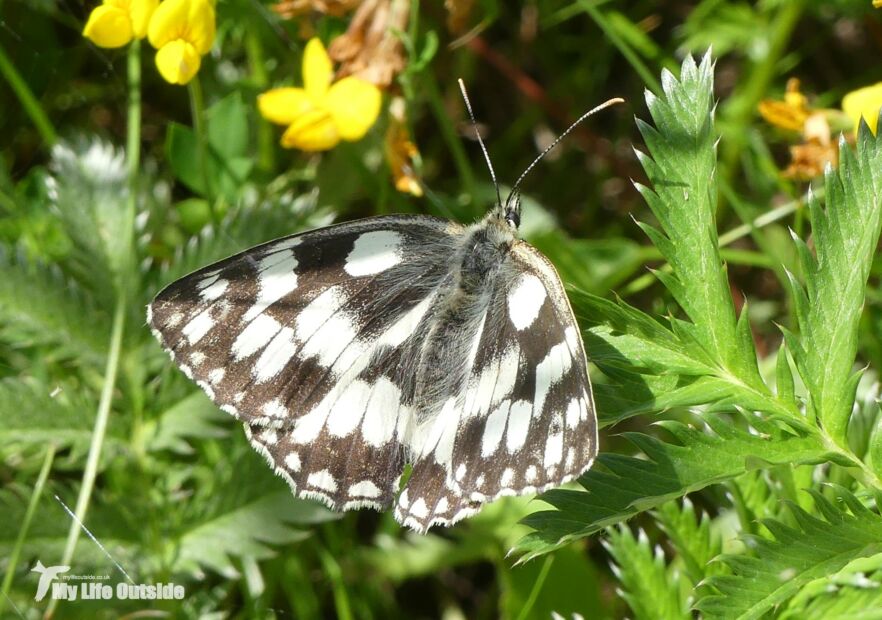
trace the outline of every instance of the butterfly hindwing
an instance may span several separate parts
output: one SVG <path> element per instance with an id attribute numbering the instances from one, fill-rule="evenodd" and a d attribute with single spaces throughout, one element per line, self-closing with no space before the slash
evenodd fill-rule
<path id="1" fill-rule="evenodd" d="M 423 532 L 434 523 L 449 524 L 475 512 L 481 504 L 501 496 L 538 492 L 575 478 L 590 467 L 597 452 L 596 421 L 585 356 L 575 319 L 555 270 L 543 255 L 524 242 L 515 243 L 496 280 L 480 332 L 475 334 L 477 352 L 455 404 L 436 419 L 439 430 L 430 429 L 424 435 L 428 438 L 419 449 L 412 475 L 396 506 L 396 518 Z M 456 436 L 447 440 L 453 428 Z"/>

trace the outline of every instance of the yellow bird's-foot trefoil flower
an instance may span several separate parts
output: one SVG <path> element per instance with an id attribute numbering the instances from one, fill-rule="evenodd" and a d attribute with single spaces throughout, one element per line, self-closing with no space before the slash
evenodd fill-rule
<path id="1" fill-rule="evenodd" d="M 874 85 L 855 90 L 846 94 L 842 101 L 842 109 L 853 121 L 855 134 L 857 132 L 862 116 L 872 132 L 876 135 L 879 112 L 882 107 L 882 82 Z"/>
<path id="2" fill-rule="evenodd" d="M 214 41 L 216 31 L 214 6 L 210 0 L 165 0 L 155 11 L 150 21 L 148 31 L 149 43 L 158 50 L 156 56 L 156 65 L 163 78 L 170 83 L 185 85 L 197 74 L 201 64 L 201 57 L 210 51 Z"/>
<path id="3" fill-rule="evenodd" d="M 333 82 L 332 63 L 320 39 L 314 38 L 307 43 L 303 58 L 303 88 L 288 87 L 272 89 L 258 97 L 258 107 L 262 116 L 271 122 L 288 126 L 281 139 L 281 145 L 286 148 L 295 148 L 307 151 L 321 151 L 331 149 L 341 141 L 356 141 L 362 138 L 375 122 L 380 112 L 381 96 L 379 88 L 372 84 L 359 78 L 349 77 Z"/>
<path id="4" fill-rule="evenodd" d="M 118 48 L 126 45 L 134 39 L 142 39 L 147 35 L 148 27 L 151 17 L 159 4 L 159 0 L 106 0 L 92 11 L 83 30 L 83 36 L 91 40 L 95 45 L 105 48 Z"/>

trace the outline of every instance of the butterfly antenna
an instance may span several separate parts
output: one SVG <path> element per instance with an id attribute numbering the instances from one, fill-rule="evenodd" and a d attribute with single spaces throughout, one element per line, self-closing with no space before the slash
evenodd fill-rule
<path id="1" fill-rule="evenodd" d="M 577 119 L 547 147 L 533 160 L 516 181 L 509 194 L 506 201 L 506 206 L 510 202 L 512 198 L 519 196 L 519 185 L 532 169 L 572 131 L 585 120 L 594 114 L 615 104 L 624 103 L 624 99 L 616 97 L 609 100 L 599 105 L 585 113 Z"/>
<path id="2" fill-rule="evenodd" d="M 492 180 L 494 184 L 497 196 L 497 203 L 500 208 L 502 206 L 500 190 L 494 170 L 487 150 L 480 134 L 466 90 L 464 83 L 462 79 L 458 79 L 458 83 L 471 120 L 478 141 L 489 169 Z"/>

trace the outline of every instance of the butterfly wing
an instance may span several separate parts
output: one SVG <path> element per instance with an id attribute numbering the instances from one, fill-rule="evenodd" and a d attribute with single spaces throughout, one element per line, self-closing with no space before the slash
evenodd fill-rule
<path id="1" fill-rule="evenodd" d="M 412 413 L 413 383 L 401 369 L 402 346 L 425 320 L 435 293 L 449 281 L 450 263 L 463 231 L 460 225 L 425 216 L 385 216 L 356 221 L 280 239 L 261 245 L 200 270 L 166 287 L 148 307 L 148 323 L 175 363 L 223 409 L 245 422 L 250 440 L 298 495 L 319 498 L 334 509 L 389 505 L 405 454 L 398 440 Z"/>
<path id="2" fill-rule="evenodd" d="M 475 512 L 481 504 L 501 496 L 539 492 L 575 478 L 590 467 L 597 453 L 597 425 L 585 354 L 576 322 L 557 273 L 545 257 L 525 242 L 516 242 L 496 278 L 481 328 L 475 335 L 476 353 L 455 403 L 428 421 L 412 448 L 417 457 L 412 474 L 396 505 L 396 519 L 422 532 L 435 523 L 448 525 Z"/>

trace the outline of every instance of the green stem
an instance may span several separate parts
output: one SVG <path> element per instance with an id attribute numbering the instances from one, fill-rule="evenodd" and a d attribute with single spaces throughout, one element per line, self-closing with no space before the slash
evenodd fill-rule
<path id="1" fill-rule="evenodd" d="M 555 556 L 549 554 L 545 560 L 535 581 L 527 600 L 526 600 L 516 620 L 524 620 L 530 617 L 532 609 L 535 604 L 547 578 Z"/>
<path id="2" fill-rule="evenodd" d="M 262 42 L 261 37 L 252 29 L 248 29 L 245 40 L 246 51 L 253 81 L 256 88 L 261 91 L 265 90 L 269 84 L 269 76 L 265 66 Z M 275 140 L 272 125 L 267 121 L 258 115 L 258 157 L 257 166 L 261 171 L 269 173 L 275 169 Z"/>
<path id="3" fill-rule="evenodd" d="M 440 91 L 433 75 L 429 72 L 424 72 L 421 77 L 425 95 L 436 119 L 443 138 L 453 157 L 455 166 L 457 170 L 462 190 L 470 196 L 474 196 L 474 178 L 469 160 L 461 141 L 455 130 L 443 101 Z"/>
<path id="4" fill-rule="evenodd" d="M 45 144 L 50 147 L 57 141 L 57 135 L 54 128 L 39 102 L 6 53 L 4 48 L 0 45 L 0 72 L 8 83 L 33 123 Z"/>
<path id="5" fill-rule="evenodd" d="M 625 41 L 612 26 L 604 14 L 598 10 L 596 2 L 588 0 L 579 0 L 578 5 L 584 10 L 603 32 L 605 37 L 611 42 L 639 75 L 647 88 L 657 94 L 662 92 L 661 86 L 655 76 L 656 72 L 649 69 L 635 51 Z"/>
<path id="6" fill-rule="evenodd" d="M 97 412 L 81 486 L 74 511 L 76 519 L 72 521 L 61 562 L 64 566 L 70 563 L 80 534 L 80 523 L 84 523 L 95 483 L 119 369 L 130 289 L 132 285 L 131 268 L 134 264 L 134 223 L 137 200 L 138 176 L 140 160 L 141 90 L 140 42 L 136 41 L 129 46 L 127 67 L 128 73 L 127 164 L 128 180 L 126 246 L 123 264 L 119 265 L 116 281 L 116 298 L 110 339 L 109 350 Z M 57 600 L 52 599 L 45 615 L 51 616 L 57 605 Z"/>
<path id="7" fill-rule="evenodd" d="M 54 443 L 50 443 L 47 449 L 41 469 L 16 540 L 8 560 L 7 570 L 0 591 L 0 616 L 3 612 L 10 590 L 12 581 L 25 539 L 40 499 L 54 460 L 57 447 Z"/>
<path id="8" fill-rule="evenodd" d="M 197 163 L 203 183 L 203 192 L 208 203 L 213 224 L 217 227 L 218 221 L 214 201 L 214 194 L 211 186 L 208 165 L 208 146 L 207 135 L 204 121 L 205 109 L 203 93 L 198 75 L 190 81 L 188 87 L 194 131 L 197 139 Z"/>
<path id="9" fill-rule="evenodd" d="M 727 126 L 732 128 L 722 145 L 721 168 L 721 178 L 725 181 L 731 180 L 735 164 L 738 160 L 748 134 L 746 129 L 752 116 L 756 113 L 758 103 L 768 90 L 778 68 L 778 61 L 784 53 L 793 31 L 803 11 L 803 0 L 782 2 L 771 29 L 768 52 L 765 57 L 757 60 L 745 73 L 746 77 L 737 94 L 731 98 L 723 111 Z"/>

